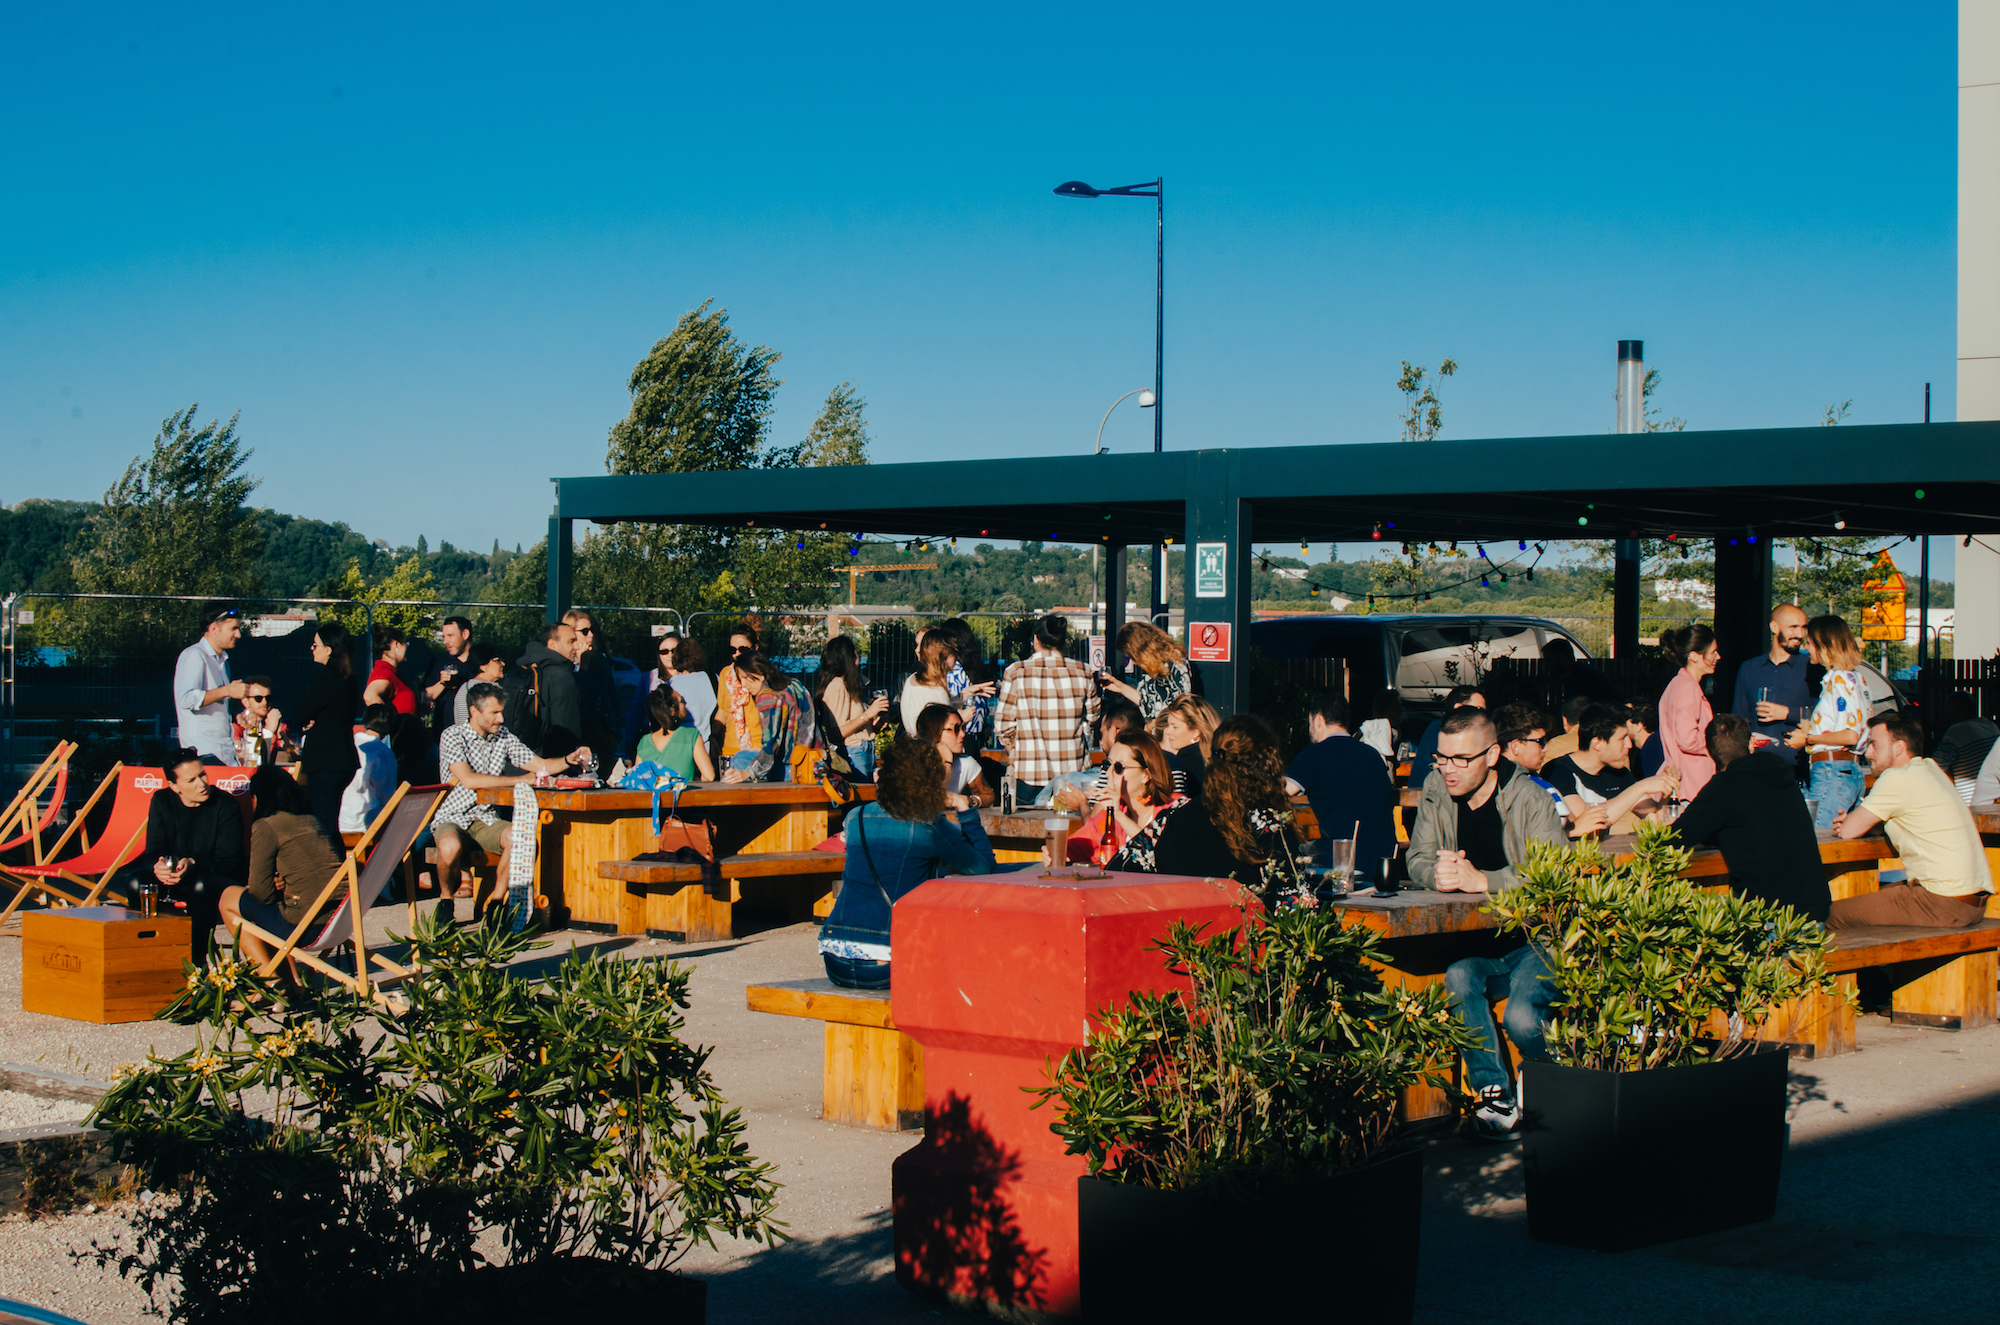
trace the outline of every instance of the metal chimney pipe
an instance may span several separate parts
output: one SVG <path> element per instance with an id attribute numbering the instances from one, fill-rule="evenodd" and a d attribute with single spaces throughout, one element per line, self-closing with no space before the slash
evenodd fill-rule
<path id="1" fill-rule="evenodd" d="M 1643 340 L 1620 340 L 1618 344 L 1616 399 L 1616 432 L 1621 434 L 1644 432 L 1643 413 L 1643 385 L 1645 373 L 1643 359 Z"/>

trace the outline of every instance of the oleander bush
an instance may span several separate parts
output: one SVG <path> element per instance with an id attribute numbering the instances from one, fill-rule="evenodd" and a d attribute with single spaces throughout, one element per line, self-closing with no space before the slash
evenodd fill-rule
<path id="1" fill-rule="evenodd" d="M 1519 886 L 1493 896 L 1486 906 L 1503 931 L 1521 931 L 1542 955 L 1557 991 L 1544 1031 L 1552 1060 L 1565 1065 L 1611 1071 L 1633 1071 L 1723 1060 L 1756 1047 L 1767 1015 L 1780 1004 L 1809 993 L 1832 993 L 1838 984 L 1825 965 L 1833 937 L 1816 922 L 1783 904 L 1702 889 L 1681 876 L 1691 855 L 1668 825 L 1641 824 L 1630 861 L 1614 864 L 1594 838 L 1563 847 L 1534 842 L 1518 870 Z"/>
<path id="2" fill-rule="evenodd" d="M 507 969 L 533 942 L 493 924 L 460 929 L 427 916 L 410 942 L 423 973 L 401 987 L 407 1008 L 393 1012 L 338 987 L 291 989 L 226 956 L 190 975 L 186 993 L 162 1016 L 202 1027 L 194 1049 L 124 1072 L 93 1115 L 161 1196 L 133 1215 L 133 1244 L 96 1247 L 96 1258 L 137 1279 L 175 1322 L 350 1316 L 356 1304 L 449 1300 L 466 1273 L 481 1265 L 593 1265 L 631 1273 L 660 1269 L 718 1232 L 770 1243 L 786 1237 L 773 1215 L 777 1183 L 744 1146 L 742 1117 L 717 1093 L 706 1066 L 709 1051 L 681 1039 L 690 973 L 683 966 L 572 955 L 543 979 Z"/>
<path id="3" fill-rule="evenodd" d="M 1420 1081 L 1455 1092 L 1450 1073 L 1471 1036 L 1452 1014 L 1444 987 L 1386 988 L 1373 965 L 1380 939 L 1365 927 L 1343 927 L 1337 910 L 1288 906 L 1269 913 L 1246 907 L 1241 924 L 1213 935 L 1182 920 L 1150 948 L 1164 953 L 1167 971 L 1192 983 L 1189 992 L 1131 993 L 1127 1009 L 1104 1011 L 1085 1045 L 1052 1064 L 1035 1106 L 1055 1104 L 1054 1131 L 1095 1177 L 1161 1188 L 1255 1187 L 1332 1175 L 1373 1161 L 1390 1139 L 1400 1093 Z"/>

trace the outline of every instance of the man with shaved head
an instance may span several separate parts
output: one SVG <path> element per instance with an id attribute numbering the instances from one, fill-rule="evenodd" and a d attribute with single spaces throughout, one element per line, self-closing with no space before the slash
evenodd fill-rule
<path id="1" fill-rule="evenodd" d="M 1563 821 L 1546 786 L 1503 756 L 1495 724 L 1483 709 L 1461 707 L 1442 721 L 1433 768 L 1426 781 L 1408 851 L 1410 876 L 1416 885 L 1451 893 L 1485 894 L 1513 887 L 1530 842 L 1565 843 Z M 1466 1080 L 1479 1100 L 1469 1125 L 1482 1139 L 1505 1140 L 1519 1133 L 1520 1112 L 1499 1048 L 1489 1004 L 1506 998 L 1505 1032 L 1524 1058 L 1547 1057 L 1540 1024 L 1553 992 L 1545 966 L 1529 944 L 1497 956 L 1465 958 L 1448 966 L 1445 977 L 1455 1014 L 1471 1029 L 1481 1046 L 1466 1052 Z"/>
<path id="2" fill-rule="evenodd" d="M 1807 682 L 1808 660 L 1802 651 L 1807 622 L 1806 614 L 1796 605 L 1781 602 L 1773 610 L 1770 620 L 1772 643 L 1769 653 L 1745 661 L 1738 670 L 1732 711 L 1752 724 L 1753 747 L 1795 764 L 1799 753 L 1785 742 L 1787 736 L 1808 717 L 1815 698 Z M 1768 738 L 1768 744 L 1755 741 L 1758 736 Z"/>

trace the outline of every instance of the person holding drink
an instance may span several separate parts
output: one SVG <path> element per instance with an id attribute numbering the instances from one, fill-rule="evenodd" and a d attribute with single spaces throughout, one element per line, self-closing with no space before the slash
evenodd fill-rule
<path id="1" fill-rule="evenodd" d="M 1795 604 L 1781 603 L 1773 609 L 1769 624 L 1772 642 L 1769 652 L 1746 661 L 1738 671 L 1731 711 L 1751 724 L 1752 751 L 1771 754 L 1795 766 L 1798 750 L 1786 742 L 1789 735 L 1809 717 L 1812 691 L 1808 683 L 1808 662 L 1803 650 L 1808 616 Z"/>
<path id="2" fill-rule="evenodd" d="M 1813 661 L 1825 668 L 1818 699 L 1804 722 L 1788 735 L 1785 743 L 1794 750 L 1805 749 L 1808 762 L 1807 799 L 1817 801 L 1816 832 L 1828 832 L 1838 817 L 1861 801 L 1863 779 L 1857 759 L 1857 747 L 1863 743 L 1871 713 L 1865 682 L 1858 670 L 1863 655 L 1843 619 L 1831 614 L 1811 619 L 1806 626 L 1806 648 Z"/>
<path id="3" fill-rule="evenodd" d="M 1662 642 L 1682 665 L 1663 693 L 1658 706 L 1658 728 L 1664 751 L 1662 770 L 1678 769 L 1681 793 L 1692 800 L 1716 773 L 1716 763 L 1707 751 L 1706 732 L 1714 711 L 1701 686 L 1704 679 L 1714 673 L 1722 657 L 1714 633 L 1707 625 L 1695 623 L 1666 635 Z"/>

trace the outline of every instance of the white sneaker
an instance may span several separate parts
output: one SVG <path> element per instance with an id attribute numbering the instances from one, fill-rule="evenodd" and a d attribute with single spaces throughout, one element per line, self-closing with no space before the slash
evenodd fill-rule
<path id="1" fill-rule="evenodd" d="M 1476 1139 L 1502 1141 L 1514 1139 L 1518 1133 L 1521 1119 L 1520 1108 L 1512 1095 L 1504 1085 L 1495 1085 L 1480 1089 L 1478 1103 L 1471 1117 L 1471 1130 Z"/>

